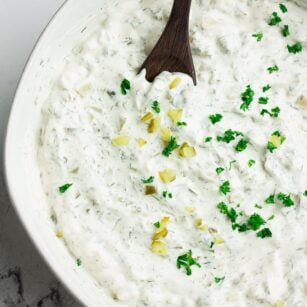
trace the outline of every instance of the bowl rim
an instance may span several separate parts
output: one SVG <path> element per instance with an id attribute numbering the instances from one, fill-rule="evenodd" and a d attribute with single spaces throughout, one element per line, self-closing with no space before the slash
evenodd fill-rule
<path id="1" fill-rule="evenodd" d="M 19 209 L 15 195 L 15 192 L 12 180 L 12 175 L 8 165 L 9 155 L 9 144 L 10 140 L 9 136 L 12 129 L 12 122 L 17 109 L 16 102 L 20 94 L 21 88 L 31 64 L 34 60 L 38 51 L 40 45 L 47 31 L 51 28 L 57 17 L 68 5 L 73 0 L 65 0 L 54 13 L 36 40 L 21 72 L 10 108 L 8 119 L 4 133 L 3 154 L 2 165 L 3 163 L 3 173 L 4 181 L 9 200 L 25 232 L 41 258 L 55 277 L 69 293 L 77 303 L 86 306 L 85 302 L 79 297 L 77 295 L 69 283 L 66 282 L 63 275 L 52 263 L 46 251 L 41 248 L 33 236 L 31 230 L 27 227 L 27 223 Z"/>

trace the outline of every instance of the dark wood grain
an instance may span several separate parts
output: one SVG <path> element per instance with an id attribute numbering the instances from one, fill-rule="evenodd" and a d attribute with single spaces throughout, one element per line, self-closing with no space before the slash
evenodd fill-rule
<path id="1" fill-rule="evenodd" d="M 191 51 L 189 40 L 189 19 L 191 4 L 192 0 L 174 0 L 172 11 L 170 17 L 161 37 L 143 64 L 140 70 L 146 69 L 146 79 L 151 82 L 154 80 L 157 75 L 164 71 L 185 73 L 191 76 L 195 85 L 197 82 Z"/>

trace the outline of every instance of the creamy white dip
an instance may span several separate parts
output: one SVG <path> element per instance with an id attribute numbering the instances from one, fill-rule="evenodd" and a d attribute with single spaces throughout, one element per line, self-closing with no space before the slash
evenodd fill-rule
<path id="1" fill-rule="evenodd" d="M 80 269 L 85 268 L 114 300 L 114 306 L 242 306 L 307 306 L 307 197 L 303 194 L 307 188 L 307 11 L 287 1 L 288 12 L 282 12 L 277 1 L 268 0 L 214 1 L 194 0 L 192 7 L 190 38 L 198 82 L 196 88 L 187 75 L 163 73 L 152 83 L 145 81 L 144 72 L 137 76 L 137 71 L 158 38 L 167 20 L 172 1 L 129 0 L 117 2 L 103 15 L 99 31 L 86 29 L 87 38 L 72 50 L 63 63 L 62 73 L 54 80 L 54 87 L 42 111 L 41 133 L 38 157 L 42 180 L 55 224 L 55 235 L 64 241 Z M 194 157 L 186 158 L 182 150 L 176 149 L 167 157 L 161 153 L 168 144 L 161 139 L 161 128 L 169 128 L 179 145 L 188 143 L 187 152 Z M 197 264 L 191 266 L 191 275 L 187 275 L 186 267 L 177 268 L 178 258 L 190 251 Z M 245 225 L 253 214 L 259 214 L 264 221 L 243 233 L 231 224 Z M 148 122 L 140 121 L 148 111 L 161 121 L 159 127 L 153 127 L 154 133 L 148 133 Z M 249 84 L 254 94 L 248 110 L 241 110 L 242 94 Z M 216 138 L 229 129 L 243 133 L 228 143 Z M 159 173 L 171 169 L 177 176 L 171 183 L 164 183 Z M 222 209 L 216 206 L 222 202 L 239 215 L 231 221 Z M 120 87 L 123 78 L 129 80 L 131 87 L 124 96 Z M 287 45 L 292 46 L 299 41 L 304 49 L 297 53 L 289 52 Z M 274 11 L 283 20 L 276 25 L 268 25 Z M 183 111 L 180 120 L 169 118 L 169 110 Z M 208 117 L 213 114 L 222 114 L 222 119 L 214 125 Z M 145 196 L 147 185 L 153 186 L 157 193 Z M 289 25 L 290 35 L 284 38 L 282 31 L 285 25 Z M 160 114 L 151 108 L 154 101 L 159 101 Z M 241 139 L 249 141 L 242 149 L 236 148 Z M 228 180 L 231 192 L 221 188 Z M 169 218 L 168 224 L 164 226 L 160 223 L 165 216 Z M 276 65 L 279 70 L 269 73 L 268 68 Z M 142 181 L 154 177 L 152 184 Z M 264 100 L 267 104 L 257 103 L 261 96 Z M 263 93 L 265 85 L 272 87 Z M 184 122 L 180 127 L 176 121 Z M 73 184 L 61 189 L 66 184 Z"/>

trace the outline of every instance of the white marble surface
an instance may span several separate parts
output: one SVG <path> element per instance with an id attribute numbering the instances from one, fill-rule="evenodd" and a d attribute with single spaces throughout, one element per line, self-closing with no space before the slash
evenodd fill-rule
<path id="1" fill-rule="evenodd" d="M 5 129 L 16 86 L 26 61 L 39 35 L 51 17 L 64 0 L 0 0 L 0 151 L 1 164 L 0 169 L 0 307 L 19 307 L 34 306 L 43 307 L 54 306 L 75 307 L 79 306 L 63 288 L 50 271 L 33 246 L 23 229 L 8 199 L 3 180 L 2 154 Z"/>

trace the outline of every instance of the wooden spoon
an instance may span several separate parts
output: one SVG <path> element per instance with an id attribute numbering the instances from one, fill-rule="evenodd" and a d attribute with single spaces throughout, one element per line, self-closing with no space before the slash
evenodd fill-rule
<path id="1" fill-rule="evenodd" d="M 139 72 L 145 68 L 146 70 L 146 79 L 151 83 L 157 75 L 164 71 L 185 73 L 191 76 L 195 86 L 197 82 L 196 77 L 189 40 L 189 19 L 191 4 L 192 0 L 174 0 L 172 11 L 170 17 L 162 35 L 152 51 L 143 64 Z"/>

